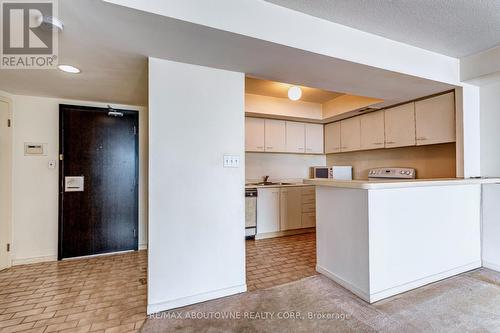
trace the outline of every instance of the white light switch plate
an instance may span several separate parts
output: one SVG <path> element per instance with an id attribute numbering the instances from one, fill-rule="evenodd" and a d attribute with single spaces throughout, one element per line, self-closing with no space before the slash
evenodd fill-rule
<path id="1" fill-rule="evenodd" d="M 240 158 L 239 156 L 231 155 L 224 155 L 223 158 L 223 167 L 226 168 L 239 168 L 240 164 Z"/>

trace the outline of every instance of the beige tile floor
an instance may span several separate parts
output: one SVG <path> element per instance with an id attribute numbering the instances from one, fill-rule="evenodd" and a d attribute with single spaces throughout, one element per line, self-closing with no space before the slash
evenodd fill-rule
<path id="1" fill-rule="evenodd" d="M 247 289 L 251 291 L 275 286 L 318 274 L 315 270 L 316 260 L 316 233 L 305 234 L 267 239 L 257 240 L 247 240 L 246 245 Z"/>
<path id="2" fill-rule="evenodd" d="M 0 272 L 0 333 L 16 332 L 137 332 L 146 318 L 146 297 L 147 255 L 146 251 L 74 260 L 18 266 Z"/>
<path id="3" fill-rule="evenodd" d="M 130 253 L 56 262 L 17 266 L 0 272 L 0 333 L 15 332 L 36 332 L 40 333 L 59 332 L 138 332 L 146 319 L 147 287 L 146 283 L 147 271 L 147 251 L 139 251 Z M 314 269 L 316 260 L 315 249 L 315 233 L 255 241 L 246 241 L 247 261 L 247 282 L 249 291 L 278 285 L 316 274 Z"/>

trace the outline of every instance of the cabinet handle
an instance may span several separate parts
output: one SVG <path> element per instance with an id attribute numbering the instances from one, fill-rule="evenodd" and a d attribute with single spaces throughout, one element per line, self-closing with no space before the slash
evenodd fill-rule
<path id="1" fill-rule="evenodd" d="M 425 137 L 418 137 L 417 140 L 423 140 L 421 141 L 426 140 L 428 139 Z"/>
<path id="2" fill-rule="evenodd" d="M 384 143 L 380 142 L 376 142 L 373 144 L 377 145 L 381 145 Z"/>
<path id="3" fill-rule="evenodd" d="M 267 147 L 265 148 L 267 149 L 272 149 L 274 148 L 269 146 Z"/>
<path id="4" fill-rule="evenodd" d="M 390 141 L 386 141 L 386 144 L 394 144 L 397 142 Z"/>
<path id="5" fill-rule="evenodd" d="M 264 147 L 262 146 L 258 146 L 255 148 L 260 149 L 264 149 Z"/>

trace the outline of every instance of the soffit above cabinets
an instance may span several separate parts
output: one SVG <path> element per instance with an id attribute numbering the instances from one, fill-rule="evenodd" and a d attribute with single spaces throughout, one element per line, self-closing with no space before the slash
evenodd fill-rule
<path id="1" fill-rule="evenodd" d="M 279 82 L 267 80 L 263 80 L 249 77 L 246 77 L 245 82 L 245 90 L 247 94 L 261 95 L 280 98 L 288 98 L 288 90 L 293 84 Z M 328 91 L 320 89 L 302 86 L 300 86 L 302 93 L 301 101 L 322 104 L 344 94 L 341 93 Z"/>
<path id="2" fill-rule="evenodd" d="M 333 92 L 311 87 L 307 87 L 299 85 L 302 91 L 302 97 L 297 101 L 293 101 L 288 98 L 288 90 L 293 84 L 254 78 L 250 77 L 246 77 L 245 84 L 245 110 L 247 116 L 272 118 L 288 120 L 304 121 L 316 123 L 326 123 L 354 116 L 376 105 L 384 102 L 383 99 L 346 94 L 337 92 Z"/>

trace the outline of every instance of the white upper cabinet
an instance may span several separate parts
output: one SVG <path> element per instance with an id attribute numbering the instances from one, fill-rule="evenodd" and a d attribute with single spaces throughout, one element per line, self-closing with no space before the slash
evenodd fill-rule
<path id="1" fill-rule="evenodd" d="M 370 149 L 374 149 L 383 148 L 385 140 L 384 121 L 384 111 L 377 111 L 366 114 L 360 116 L 361 142 L 361 149 L 365 150 Z"/>
<path id="2" fill-rule="evenodd" d="M 327 154 L 332 153 L 336 153 L 341 151 L 341 129 L 340 122 L 336 122 L 325 125 L 324 131 L 325 141 L 325 153 Z"/>
<path id="3" fill-rule="evenodd" d="M 416 134 L 416 145 L 422 145 L 451 142 L 456 141 L 455 110 L 455 100 L 454 93 L 454 92 L 415 102 Z"/>
<path id="4" fill-rule="evenodd" d="M 305 124 L 303 123 L 287 121 L 286 124 L 286 151 L 292 153 L 305 153 Z"/>
<path id="5" fill-rule="evenodd" d="M 341 151 L 344 152 L 360 150 L 361 146 L 360 137 L 360 117 L 354 117 L 340 121 L 341 129 Z"/>
<path id="6" fill-rule="evenodd" d="M 286 152 L 286 122 L 281 120 L 265 119 L 265 152 Z"/>
<path id="7" fill-rule="evenodd" d="M 415 103 L 409 103 L 385 110 L 385 147 L 387 148 L 407 146 L 415 145 Z"/>
<path id="8" fill-rule="evenodd" d="M 324 141 L 323 124 L 305 124 L 305 147 L 306 153 L 317 153 L 321 154 L 324 153 Z"/>
<path id="9" fill-rule="evenodd" d="M 245 151 L 265 151 L 265 120 L 258 118 L 245 118 Z"/>

